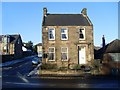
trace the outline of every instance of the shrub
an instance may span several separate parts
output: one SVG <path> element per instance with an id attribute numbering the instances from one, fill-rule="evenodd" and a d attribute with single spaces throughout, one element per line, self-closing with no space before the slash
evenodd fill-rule
<path id="1" fill-rule="evenodd" d="M 55 64 L 53 64 L 45 63 L 41 65 L 41 69 L 57 69 L 57 65 Z"/>
<path id="2" fill-rule="evenodd" d="M 62 71 L 63 69 L 63 71 L 68 69 L 68 67 L 61 67 L 58 69 Z"/>
<path id="3" fill-rule="evenodd" d="M 81 70 L 81 66 L 78 64 L 77 64 L 73 66 L 73 69 L 77 70 Z"/>

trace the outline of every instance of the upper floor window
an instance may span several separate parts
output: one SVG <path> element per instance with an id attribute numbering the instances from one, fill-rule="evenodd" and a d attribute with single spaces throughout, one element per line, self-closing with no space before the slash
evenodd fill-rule
<path id="1" fill-rule="evenodd" d="M 68 40 L 68 30 L 64 28 L 62 28 L 61 31 L 61 40 Z"/>
<path id="2" fill-rule="evenodd" d="M 61 50 L 61 60 L 64 61 L 68 60 L 68 48 L 66 47 L 62 47 Z"/>
<path id="3" fill-rule="evenodd" d="M 49 40 L 55 40 L 55 29 L 53 28 L 49 28 L 48 34 Z"/>
<path id="4" fill-rule="evenodd" d="M 55 47 L 49 47 L 48 54 L 48 60 L 50 61 L 54 61 L 55 59 Z"/>
<path id="5" fill-rule="evenodd" d="M 79 29 L 79 40 L 85 40 L 85 29 Z"/>

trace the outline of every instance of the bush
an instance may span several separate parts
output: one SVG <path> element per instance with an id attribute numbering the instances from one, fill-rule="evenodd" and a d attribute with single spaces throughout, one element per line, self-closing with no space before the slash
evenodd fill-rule
<path id="1" fill-rule="evenodd" d="M 81 70 L 81 66 L 78 64 L 76 65 L 75 66 L 74 64 L 73 69 L 77 70 Z"/>
<path id="2" fill-rule="evenodd" d="M 56 64 L 52 64 L 44 63 L 43 65 L 42 63 L 41 69 L 57 69 L 57 65 Z"/>
<path id="3" fill-rule="evenodd" d="M 62 71 L 67 70 L 69 68 L 67 67 L 60 67 L 59 70 Z"/>

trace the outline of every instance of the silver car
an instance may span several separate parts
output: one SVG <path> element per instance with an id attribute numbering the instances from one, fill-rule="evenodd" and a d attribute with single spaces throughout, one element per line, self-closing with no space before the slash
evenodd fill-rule
<path id="1" fill-rule="evenodd" d="M 32 64 L 35 65 L 39 65 L 37 64 L 41 63 L 42 58 L 38 57 L 34 57 L 32 60 Z"/>

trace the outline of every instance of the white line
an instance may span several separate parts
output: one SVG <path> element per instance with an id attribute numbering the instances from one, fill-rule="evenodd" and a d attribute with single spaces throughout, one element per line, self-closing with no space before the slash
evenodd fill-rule
<path id="1" fill-rule="evenodd" d="M 19 85 L 23 85 L 36 86 L 44 86 L 48 84 L 35 83 L 25 83 L 13 82 L 4 82 L 7 84 L 12 84 Z M 49 84 L 49 85 L 50 86 L 54 86 L 54 84 Z"/>
<path id="2" fill-rule="evenodd" d="M 29 62 L 22 64 L 17 67 L 22 67 L 23 65 L 27 65 L 28 63 Z"/>
<path id="3" fill-rule="evenodd" d="M 22 65 L 18 66 L 18 67 L 22 67 L 20 66 Z"/>
<path id="4" fill-rule="evenodd" d="M 24 83 L 12 82 L 6 82 L 4 83 L 11 84 L 15 84 L 28 85 L 39 85 L 41 84 L 33 83 Z"/>
<path id="5" fill-rule="evenodd" d="M 20 85 L 18 84 L 23 85 L 27 85 L 31 86 L 29 85 L 33 86 L 31 85 L 36 86 L 47 86 L 45 85 L 50 86 L 56 86 L 57 84 L 49 84 L 51 83 L 47 84 L 40 84 L 43 82 L 39 83 L 24 83 L 12 82 L 4 82 L 7 84 L 15 84 Z M 62 87 L 64 85 L 63 83 Z M 69 85 L 68 83 L 67 85 Z M 58 84 L 58 85 L 59 85 L 60 84 Z"/>
<path id="6" fill-rule="evenodd" d="M 29 63 L 25 63 L 25 65 L 27 64 Z"/>

